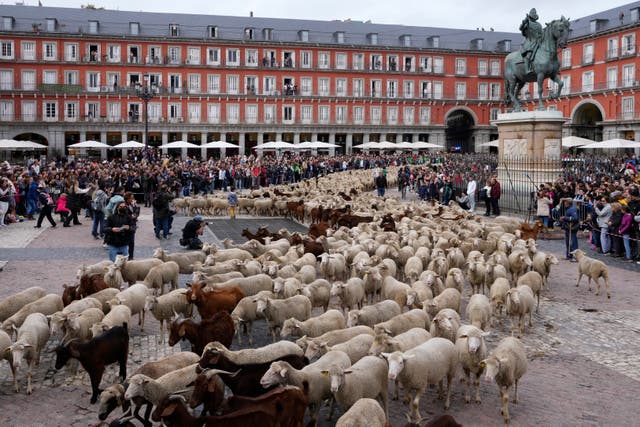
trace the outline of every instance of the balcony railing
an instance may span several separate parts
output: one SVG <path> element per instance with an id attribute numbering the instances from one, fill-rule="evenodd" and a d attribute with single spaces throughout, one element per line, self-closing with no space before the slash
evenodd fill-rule
<path id="1" fill-rule="evenodd" d="M 609 60 L 613 60 L 618 59 L 619 53 L 619 51 L 616 47 L 615 49 L 611 49 L 607 50 L 606 55 L 606 59 Z"/>
<path id="2" fill-rule="evenodd" d="M 621 52 L 621 57 L 626 57 L 635 56 L 637 51 L 635 44 L 630 46 L 626 46 Z"/>

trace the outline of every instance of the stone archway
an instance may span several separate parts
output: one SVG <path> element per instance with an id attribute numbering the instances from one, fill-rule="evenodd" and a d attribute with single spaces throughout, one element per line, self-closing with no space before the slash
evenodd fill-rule
<path id="1" fill-rule="evenodd" d="M 466 109 L 458 108 L 450 111 L 445 118 L 445 132 L 446 144 L 445 146 L 447 151 L 453 151 L 472 152 L 474 148 L 473 145 L 473 135 L 475 128 L 476 121 L 472 112 Z"/>
<path id="2" fill-rule="evenodd" d="M 572 135 L 589 139 L 595 141 L 601 141 L 602 137 L 603 127 L 600 123 L 604 120 L 602 108 L 595 102 L 591 101 L 584 101 L 576 106 L 572 114 L 570 127 L 572 128 Z"/>
<path id="3" fill-rule="evenodd" d="M 15 136 L 13 139 L 17 140 L 26 141 L 30 141 L 48 146 L 49 142 L 46 137 L 37 133 L 33 133 L 27 132 Z"/>

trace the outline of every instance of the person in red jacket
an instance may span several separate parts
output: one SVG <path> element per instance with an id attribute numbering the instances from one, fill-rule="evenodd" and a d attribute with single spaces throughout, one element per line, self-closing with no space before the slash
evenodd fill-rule
<path id="1" fill-rule="evenodd" d="M 499 201 L 501 194 L 501 189 L 500 184 L 496 177 L 491 177 L 491 189 L 490 193 L 491 209 L 494 215 L 499 216 L 500 214 Z"/>
<path id="2" fill-rule="evenodd" d="M 63 227 L 70 227 L 69 220 L 69 216 L 71 212 L 69 208 L 66 207 L 67 201 L 67 196 L 65 193 L 61 193 L 56 203 L 56 208 L 54 212 L 60 214 L 61 220 L 63 223 Z"/>

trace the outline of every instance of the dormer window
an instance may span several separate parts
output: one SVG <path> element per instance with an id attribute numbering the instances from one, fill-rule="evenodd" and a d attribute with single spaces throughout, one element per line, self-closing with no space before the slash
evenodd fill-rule
<path id="1" fill-rule="evenodd" d="M 53 32 L 57 30 L 57 20 L 54 18 L 47 18 L 46 21 L 46 30 L 49 32 Z"/>
<path id="2" fill-rule="evenodd" d="M 253 28 L 245 28 L 244 33 L 244 38 L 247 40 L 254 40 L 255 36 L 255 32 Z"/>
<path id="3" fill-rule="evenodd" d="M 440 46 L 439 42 L 440 40 L 439 36 L 432 36 L 428 38 L 427 39 L 427 46 L 431 48 L 439 48 Z"/>
<path id="4" fill-rule="evenodd" d="M 497 45 L 498 51 L 506 52 L 510 52 L 511 50 L 511 40 L 500 40 Z"/>
<path id="5" fill-rule="evenodd" d="M 604 30 L 607 22 L 607 20 L 601 19 L 594 19 L 590 21 L 590 32 L 593 33 Z"/>
<path id="6" fill-rule="evenodd" d="M 169 29 L 169 35 L 172 37 L 178 37 L 179 35 L 179 25 L 177 24 L 170 24 Z"/>
<path id="7" fill-rule="evenodd" d="M 631 22 L 636 22 L 640 20 L 640 8 L 634 8 L 630 10 L 630 18 Z"/>
<path id="8" fill-rule="evenodd" d="M 130 35 L 136 36 L 139 35 L 140 31 L 140 24 L 137 22 L 131 22 L 129 23 Z"/>
<path id="9" fill-rule="evenodd" d="M 369 44 L 370 45 L 378 45 L 378 34 L 376 33 L 371 33 L 367 34 L 367 40 Z"/>
<path id="10" fill-rule="evenodd" d="M 13 29 L 15 22 L 14 18 L 12 17 L 3 16 L 3 30 L 8 31 L 13 30 Z"/>
<path id="11" fill-rule="evenodd" d="M 471 45 L 470 46 L 472 50 L 483 50 L 484 46 L 484 39 L 480 38 L 479 38 L 471 41 Z"/>
<path id="12" fill-rule="evenodd" d="M 218 36 L 218 27 L 216 26 L 209 26 L 208 25 L 207 30 L 208 37 L 213 38 L 217 38 Z"/>
<path id="13" fill-rule="evenodd" d="M 98 21 L 92 21 L 89 21 L 89 34 L 97 34 L 98 32 L 99 25 Z"/>
<path id="14" fill-rule="evenodd" d="M 411 35 L 402 35 L 401 37 L 400 35 L 400 40 L 403 47 L 410 47 L 411 45 Z"/>
<path id="15" fill-rule="evenodd" d="M 263 39 L 266 41 L 271 41 L 272 39 L 273 33 L 273 29 L 269 28 L 264 28 L 262 31 L 263 35 Z"/>
<path id="16" fill-rule="evenodd" d="M 334 41 L 339 44 L 343 44 L 345 40 L 345 34 L 343 31 L 339 31 L 334 33 Z"/>
<path id="17" fill-rule="evenodd" d="M 307 30 L 300 30 L 298 33 L 298 41 L 303 42 L 308 42 L 309 40 L 309 31 Z"/>

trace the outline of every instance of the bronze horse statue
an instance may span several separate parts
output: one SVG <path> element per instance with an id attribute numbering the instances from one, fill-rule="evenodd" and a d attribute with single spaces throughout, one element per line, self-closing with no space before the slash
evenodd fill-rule
<path id="1" fill-rule="evenodd" d="M 505 58 L 505 102 L 512 103 L 515 111 L 520 111 L 520 103 L 518 96 L 525 84 L 529 82 L 538 82 L 538 95 L 539 109 L 543 109 L 542 99 L 543 83 L 546 78 L 551 78 L 558 86 L 557 91 L 551 94 L 551 99 L 556 99 L 562 90 L 563 84 L 558 73 L 560 66 L 557 55 L 558 47 L 566 47 L 570 26 L 569 20 L 562 15 L 561 19 L 555 20 L 547 24 L 543 32 L 543 36 L 533 58 L 532 71 L 528 73 L 524 59 L 519 51 L 512 52 Z"/>

